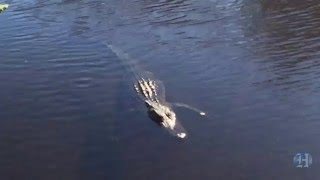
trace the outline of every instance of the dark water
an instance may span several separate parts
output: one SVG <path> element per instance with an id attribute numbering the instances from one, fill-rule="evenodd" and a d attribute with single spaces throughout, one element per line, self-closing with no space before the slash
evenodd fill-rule
<path id="1" fill-rule="evenodd" d="M 3 180 L 98 179 L 205 179 L 284 180 L 319 179 L 320 146 L 319 142 L 320 116 L 320 5 L 318 1 L 248 0 L 108 0 L 84 1 L 68 0 L 7 0 L 11 7 L 0 15 L 0 173 Z M 186 141 L 179 141 L 157 126 L 148 118 L 143 105 L 136 99 L 131 87 L 132 82 L 118 57 L 106 47 L 105 42 L 111 43 L 129 54 L 133 62 L 137 63 L 144 69 L 150 71 L 166 85 L 167 101 L 188 103 L 207 112 L 207 118 L 200 118 L 196 113 L 180 108 L 175 109 L 180 120 L 190 134 Z M 299 152 L 309 152 L 314 159 L 310 168 L 300 169 L 293 165 L 293 156 Z"/>

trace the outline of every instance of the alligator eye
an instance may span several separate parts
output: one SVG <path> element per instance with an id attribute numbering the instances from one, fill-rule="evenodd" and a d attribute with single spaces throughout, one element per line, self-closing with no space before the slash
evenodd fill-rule
<path id="1" fill-rule="evenodd" d="M 166 116 L 171 119 L 171 114 L 170 113 L 166 113 Z"/>

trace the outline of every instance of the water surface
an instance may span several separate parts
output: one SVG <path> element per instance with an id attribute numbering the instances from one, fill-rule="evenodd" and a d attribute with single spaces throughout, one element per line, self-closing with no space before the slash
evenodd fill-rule
<path id="1" fill-rule="evenodd" d="M 11 5 L 0 17 L 0 158 L 0 172 L 2 179 L 160 179 L 282 179 L 318 179 L 320 175 L 318 169 L 319 150 L 320 84 L 320 38 L 318 30 L 320 26 L 319 3 L 315 1 L 211 0 L 108 0 L 83 1 L 69 0 L 13 0 L 5 2 Z M 130 76 L 121 61 L 104 43 L 111 43 L 129 54 L 132 62 L 139 64 L 140 68 L 151 72 L 164 83 L 168 101 L 190 104 L 207 112 L 207 116 L 203 118 L 191 111 L 176 107 L 177 115 L 189 134 L 187 141 L 179 141 L 160 128 L 148 118 L 145 108 L 135 97 Z M 309 169 L 296 169 L 292 161 L 297 152 L 310 152 L 314 162 Z"/>

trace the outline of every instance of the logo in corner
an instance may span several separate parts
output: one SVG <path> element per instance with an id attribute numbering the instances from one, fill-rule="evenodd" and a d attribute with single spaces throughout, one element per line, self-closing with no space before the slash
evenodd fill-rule
<path id="1" fill-rule="evenodd" d="M 312 157 L 310 153 L 298 153 L 294 156 L 293 160 L 293 164 L 294 162 L 295 167 L 300 168 L 307 168 L 311 166 L 312 162 Z"/>

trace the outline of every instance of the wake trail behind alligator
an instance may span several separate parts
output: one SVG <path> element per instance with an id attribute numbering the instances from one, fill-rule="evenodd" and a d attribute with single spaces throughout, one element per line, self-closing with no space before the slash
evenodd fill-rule
<path id="1" fill-rule="evenodd" d="M 133 78 L 132 81 L 133 83 L 138 82 L 143 79 L 147 80 L 151 80 L 157 83 L 157 93 L 158 91 L 157 98 L 163 103 L 169 104 L 165 101 L 165 88 L 162 82 L 162 81 L 159 80 L 155 78 L 152 72 L 146 71 L 138 66 L 137 61 L 133 59 L 126 53 L 119 48 L 111 44 L 105 43 L 104 43 L 118 58 L 127 71 L 132 75 L 131 78 Z M 145 100 L 145 98 L 140 96 L 141 99 Z"/>

